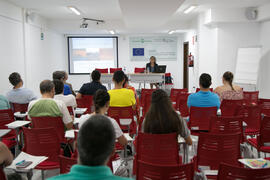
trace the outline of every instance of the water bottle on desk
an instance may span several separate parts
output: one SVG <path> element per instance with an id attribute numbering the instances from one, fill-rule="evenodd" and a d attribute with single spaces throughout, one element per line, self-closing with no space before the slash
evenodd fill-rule
<path id="1" fill-rule="evenodd" d="M 150 68 L 148 66 L 146 72 L 147 73 L 151 72 L 150 71 Z"/>

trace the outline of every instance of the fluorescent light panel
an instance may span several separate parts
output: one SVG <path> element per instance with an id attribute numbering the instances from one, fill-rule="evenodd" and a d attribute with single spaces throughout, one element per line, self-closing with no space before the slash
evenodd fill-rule
<path id="1" fill-rule="evenodd" d="M 115 34 L 115 31 L 113 30 L 108 31 L 112 34 Z"/>
<path id="2" fill-rule="evenodd" d="M 197 6 L 193 5 L 189 7 L 185 10 L 184 11 L 185 14 L 187 14 L 194 10 Z"/>
<path id="3" fill-rule="evenodd" d="M 172 34 L 176 31 L 174 30 L 172 30 L 168 32 L 168 34 Z"/>
<path id="4" fill-rule="evenodd" d="M 77 15 L 81 15 L 81 12 L 75 7 L 71 6 L 67 7 L 74 13 Z"/>

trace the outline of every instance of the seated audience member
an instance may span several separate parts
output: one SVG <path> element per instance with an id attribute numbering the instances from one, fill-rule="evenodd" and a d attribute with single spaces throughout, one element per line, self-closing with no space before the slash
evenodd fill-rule
<path id="1" fill-rule="evenodd" d="M 135 96 L 133 91 L 125 88 L 123 88 L 123 86 L 125 79 L 125 75 L 123 71 L 115 71 L 113 77 L 113 81 L 115 86 L 114 89 L 108 91 L 108 92 L 110 95 L 110 106 L 115 107 L 123 107 L 132 106 L 134 110 L 136 107 L 136 103 Z"/>
<path id="2" fill-rule="evenodd" d="M 201 75 L 199 79 L 200 91 L 196 93 L 189 95 L 188 99 L 187 104 L 190 109 L 191 106 L 198 107 L 214 107 L 216 106 L 219 110 L 220 104 L 220 100 L 217 94 L 210 91 L 209 87 L 211 86 L 211 77 L 209 74 L 205 73 L 201 74 Z"/>
<path id="3" fill-rule="evenodd" d="M 53 72 L 53 80 L 57 79 L 55 80 L 60 80 L 64 82 L 65 76 L 65 72 L 63 71 L 57 71 Z M 70 85 L 64 84 L 64 95 L 68 95 L 73 93 L 72 92 L 69 86 Z"/>
<path id="4" fill-rule="evenodd" d="M 66 105 L 67 107 L 70 106 L 74 109 L 75 107 L 76 109 L 77 105 L 76 101 L 75 96 L 74 96 L 71 94 L 65 96 L 64 94 L 63 96 L 64 87 L 64 83 L 62 81 L 58 80 L 54 80 L 53 82 L 55 87 L 55 92 L 54 99 L 63 101 Z"/>
<path id="5" fill-rule="evenodd" d="M 12 163 L 13 159 L 13 156 L 11 152 L 8 148 L 4 143 L 0 142 L 0 165 L 4 166 L 8 166 Z"/>
<path id="6" fill-rule="evenodd" d="M 88 114 L 84 115 L 80 118 L 80 122 L 79 127 L 81 127 L 85 122 L 87 120 L 93 115 L 99 114 L 105 116 L 108 110 L 110 101 L 110 97 L 107 91 L 102 89 L 101 89 L 97 91 L 96 92 L 93 98 L 95 108 L 95 112 L 91 113 L 93 114 Z M 116 120 L 113 119 L 109 117 L 108 118 L 111 122 L 114 128 L 115 132 L 116 138 L 120 144 L 124 146 L 127 145 L 127 141 L 121 129 L 116 121 Z"/>
<path id="7" fill-rule="evenodd" d="M 37 98 L 32 91 L 26 88 L 23 88 L 23 82 L 19 73 L 15 72 L 14 71 L 11 75 L 10 73 L 9 80 L 12 85 L 13 85 L 13 89 L 12 90 L 8 92 L 6 96 L 9 102 L 14 103 L 22 104 L 26 104 L 33 100 L 37 99 Z"/>
<path id="8" fill-rule="evenodd" d="M 222 79 L 223 85 L 218 87 L 213 91 L 218 94 L 222 102 L 223 99 L 233 100 L 236 100 L 243 99 L 243 91 L 241 87 L 232 84 L 233 80 L 233 73 L 228 71 L 223 74 L 223 78 Z"/>
<path id="9" fill-rule="evenodd" d="M 0 110 L 5 109 L 10 109 L 10 107 L 11 109 L 10 104 L 6 97 L 2 95 L 0 95 Z"/>
<path id="10" fill-rule="evenodd" d="M 55 89 L 54 84 L 51 80 L 45 80 L 40 83 L 40 90 L 42 97 L 39 99 L 30 102 L 28 108 L 28 117 L 31 121 L 31 117 L 41 117 L 45 116 L 56 117 L 62 117 L 63 122 L 65 125 L 67 129 L 71 129 L 73 126 L 73 122 L 68 110 L 67 107 L 63 101 L 53 99 L 55 93 Z"/>
<path id="11" fill-rule="evenodd" d="M 66 71 L 63 71 L 64 75 L 65 75 L 64 78 L 64 84 L 68 85 L 69 86 L 71 91 L 74 96 L 76 96 L 76 95 L 72 87 L 72 84 L 71 84 L 67 82 L 66 82 L 68 78 L 68 75 Z"/>
<path id="12" fill-rule="evenodd" d="M 134 87 L 133 87 L 129 84 L 129 80 L 127 75 L 125 75 L 125 80 L 123 86 L 123 88 L 129 89 L 133 91 L 135 96 L 136 102 L 136 111 L 139 116 L 140 111 L 139 98 Z"/>
<path id="13" fill-rule="evenodd" d="M 129 180 L 129 178 L 125 178 L 113 175 L 109 167 L 106 165 L 111 156 L 114 152 L 115 136 L 115 131 L 111 122 L 106 116 L 100 115 L 93 115 L 87 120 L 85 122 L 81 127 L 78 134 L 77 144 L 78 154 L 78 164 L 72 166 L 71 171 L 67 174 L 57 176 L 49 179 L 50 180 L 85 180 Z"/>
<path id="14" fill-rule="evenodd" d="M 163 134 L 176 133 L 183 137 L 188 145 L 192 145 L 192 140 L 190 136 L 190 132 L 185 121 L 176 113 L 173 107 L 170 99 L 166 92 L 163 90 L 159 89 L 155 91 L 154 91 L 152 95 L 152 98 L 151 105 L 148 112 L 146 114 L 145 119 L 142 126 L 142 130 L 144 133 L 159 134 Z"/>
<path id="15" fill-rule="evenodd" d="M 95 70 L 91 73 L 92 82 L 83 84 L 83 85 L 80 89 L 76 97 L 76 98 L 80 99 L 83 95 L 94 95 L 95 93 L 98 89 L 102 89 L 107 90 L 105 86 L 101 84 L 100 79 L 101 75 L 99 71 Z"/>

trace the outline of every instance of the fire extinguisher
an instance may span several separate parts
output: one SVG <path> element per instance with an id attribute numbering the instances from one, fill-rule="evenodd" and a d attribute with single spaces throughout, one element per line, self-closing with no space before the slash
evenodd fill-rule
<path id="1" fill-rule="evenodd" d="M 193 67 L 194 65 L 194 56 L 190 53 L 188 57 L 188 65 L 189 67 Z"/>

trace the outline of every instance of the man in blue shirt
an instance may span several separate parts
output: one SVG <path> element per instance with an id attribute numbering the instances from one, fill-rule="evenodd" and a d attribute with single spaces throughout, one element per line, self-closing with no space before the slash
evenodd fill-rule
<path id="1" fill-rule="evenodd" d="M 115 140 L 115 132 L 112 124 L 109 119 L 105 116 L 101 115 L 93 115 L 82 125 L 78 134 L 77 144 L 78 154 L 78 164 L 72 166 L 71 171 L 67 174 L 57 176 L 49 179 L 50 180 L 96 180 L 130 180 L 132 179 L 115 176 L 112 173 L 109 167 L 106 165 L 112 154 L 114 150 Z"/>
<path id="2" fill-rule="evenodd" d="M 6 99 L 7 98 L 9 102 L 13 103 L 22 104 L 27 104 L 31 101 L 37 99 L 37 98 L 33 92 L 33 91 L 30 90 L 26 88 L 23 88 L 23 81 L 21 78 L 20 74 L 16 72 L 13 72 L 9 77 L 9 82 L 13 85 L 13 89 L 9 91 L 6 95 Z"/>
<path id="3" fill-rule="evenodd" d="M 57 71 L 53 72 L 53 80 L 62 80 L 60 81 L 64 82 L 65 76 L 65 71 Z M 71 88 L 68 86 L 70 85 L 64 84 L 64 95 L 67 95 L 72 94 Z"/>
<path id="4" fill-rule="evenodd" d="M 210 91 L 209 87 L 211 86 L 211 77 L 209 74 L 205 73 L 202 73 L 199 79 L 200 91 L 196 93 L 189 95 L 188 99 L 187 104 L 190 109 L 191 106 L 198 107 L 217 107 L 218 110 L 220 106 L 220 100 L 218 95 Z"/>

